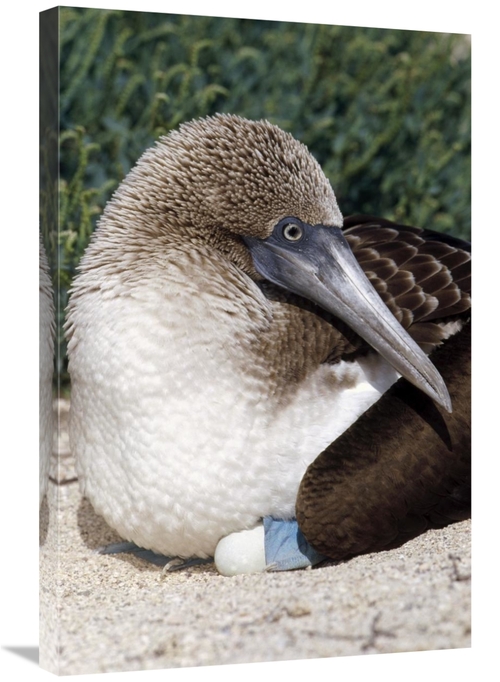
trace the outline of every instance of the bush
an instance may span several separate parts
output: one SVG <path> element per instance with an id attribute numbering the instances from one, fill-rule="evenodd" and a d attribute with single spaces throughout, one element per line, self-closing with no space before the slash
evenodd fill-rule
<path id="1" fill-rule="evenodd" d="M 61 8 L 60 145 L 60 252 L 62 303 L 78 262 L 108 198 L 144 150 L 182 121 L 219 112 L 230 112 L 254 119 L 267 118 L 303 141 L 318 160 L 333 185 L 343 214 L 366 212 L 447 232 L 466 239 L 470 237 L 470 46 L 466 36 L 419 32 L 89 9 Z"/>

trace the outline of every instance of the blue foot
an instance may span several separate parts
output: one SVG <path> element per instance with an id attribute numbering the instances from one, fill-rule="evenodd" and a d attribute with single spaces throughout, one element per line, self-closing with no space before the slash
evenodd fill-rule
<path id="1" fill-rule="evenodd" d="M 164 566 L 163 572 L 171 572 L 185 569 L 194 566 L 202 565 L 206 564 L 213 563 L 213 558 L 202 558 L 197 557 L 193 558 L 187 559 L 176 558 L 170 559 Z"/>
<path id="2" fill-rule="evenodd" d="M 270 517 L 264 517 L 266 571 L 281 571 L 305 568 L 315 565 L 328 558 L 319 553 L 310 546 L 299 528 L 296 520 L 281 520 Z"/>
<path id="3" fill-rule="evenodd" d="M 174 557 L 167 557 L 149 550 L 141 548 L 131 542 L 122 541 L 124 542 L 112 543 L 99 549 L 97 553 L 104 554 L 131 553 L 150 563 L 163 568 L 167 571 L 172 571 L 181 570 L 192 566 L 210 563 L 212 559 L 191 558 L 186 560 Z"/>

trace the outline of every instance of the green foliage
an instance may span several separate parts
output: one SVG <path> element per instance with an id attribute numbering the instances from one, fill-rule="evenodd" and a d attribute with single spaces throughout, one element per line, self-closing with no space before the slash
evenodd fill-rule
<path id="1" fill-rule="evenodd" d="M 60 8 L 61 53 L 60 109 L 61 131 L 60 239 L 63 289 L 69 285 L 77 263 L 109 196 L 145 149 L 183 121 L 220 112 L 229 112 L 255 119 L 266 118 L 289 131 L 308 146 L 333 184 L 343 214 L 370 213 L 447 232 L 466 238 L 470 236 L 470 46 L 465 36 L 418 32 L 89 9 Z"/>
<path id="2" fill-rule="evenodd" d="M 166 133 L 181 122 L 220 111 L 236 113 L 251 118 L 268 118 L 304 141 L 322 165 L 335 188 L 343 213 L 371 212 L 468 236 L 470 221 L 470 49 L 464 36 L 417 32 L 101 10 L 61 8 L 61 129 L 66 132 L 61 139 L 63 229 L 77 233 L 79 247 L 85 242 L 106 199 L 141 154 L 160 135 Z"/>

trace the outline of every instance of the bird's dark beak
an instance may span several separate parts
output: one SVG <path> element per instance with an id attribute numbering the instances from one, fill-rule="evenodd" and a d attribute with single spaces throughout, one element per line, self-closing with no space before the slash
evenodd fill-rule
<path id="1" fill-rule="evenodd" d="M 303 225 L 303 235 L 298 241 L 287 241 L 277 229 L 267 239 L 243 238 L 251 253 L 256 270 L 266 279 L 294 293 L 309 299 L 345 322 L 388 361 L 396 371 L 451 413 L 451 400 L 443 379 L 425 354 L 394 317 L 369 281 L 356 259 L 340 228 Z"/>

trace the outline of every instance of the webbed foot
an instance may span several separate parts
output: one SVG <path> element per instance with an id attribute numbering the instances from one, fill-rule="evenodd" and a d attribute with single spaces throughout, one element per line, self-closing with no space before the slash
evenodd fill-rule
<path id="1" fill-rule="evenodd" d="M 190 567 L 195 566 L 211 563 L 213 563 L 213 558 L 203 558 L 195 557 L 187 559 L 178 558 L 168 559 L 166 563 L 163 568 L 162 574 L 166 574 L 167 572 L 171 572 L 185 569 Z"/>
<path id="2" fill-rule="evenodd" d="M 163 573 L 179 570 L 193 566 L 212 562 L 212 558 L 204 559 L 199 558 L 183 559 L 176 557 L 168 557 L 143 548 L 138 547 L 135 543 L 123 541 L 124 542 L 112 543 L 98 549 L 97 552 L 101 554 L 131 553 L 150 563 L 163 568 Z"/>
<path id="3" fill-rule="evenodd" d="M 307 541 L 298 526 L 296 519 L 282 520 L 271 517 L 264 517 L 263 522 L 265 533 L 265 543 L 266 571 L 279 571 L 292 570 L 311 567 L 323 561 L 327 558 L 312 548 Z"/>

